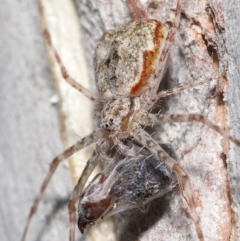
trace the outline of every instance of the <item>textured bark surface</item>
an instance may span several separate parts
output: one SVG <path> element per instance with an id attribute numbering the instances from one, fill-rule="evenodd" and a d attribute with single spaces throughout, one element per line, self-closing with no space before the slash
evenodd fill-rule
<path id="1" fill-rule="evenodd" d="M 231 134 L 235 136 L 239 139 L 240 137 L 240 108 L 239 110 L 240 102 L 240 74 L 239 70 L 240 62 L 240 45 L 238 39 L 239 29 L 237 26 L 239 22 L 240 18 L 239 14 L 240 10 L 240 5 L 238 1 L 234 1 L 230 4 L 224 1 L 223 3 L 225 26 L 225 36 L 224 40 L 221 45 L 220 50 L 221 54 L 225 57 L 226 65 L 227 89 L 226 93 L 227 113 L 227 120 L 228 126 L 231 131 Z M 227 159 L 228 163 L 229 178 L 231 185 L 231 190 L 230 194 L 232 199 L 232 208 L 234 212 L 233 227 L 233 240 L 239 240 L 240 236 L 240 185 L 239 187 L 240 179 L 240 149 L 231 144 L 229 154 Z"/>
<path id="2" fill-rule="evenodd" d="M 227 121 L 227 104 L 226 100 L 227 78 L 227 53 L 225 43 L 227 39 L 226 22 L 224 16 L 225 12 L 219 1 L 202 1 L 197 3 L 189 0 L 183 2 L 183 12 L 179 32 L 175 38 L 171 51 L 168 70 L 164 79 L 162 88 L 172 88 L 181 84 L 207 79 L 218 78 L 218 83 L 214 80 L 203 86 L 160 101 L 160 108 L 162 112 L 178 114 L 201 113 L 223 128 L 229 128 Z M 167 142 L 172 144 L 183 166 L 189 174 L 193 187 L 195 200 L 206 240 L 227 240 L 231 237 L 235 241 L 234 232 L 232 202 L 229 193 L 228 169 L 226 163 L 236 163 L 237 159 L 228 159 L 229 149 L 228 143 L 212 130 L 199 124 L 165 124 L 155 130 L 154 137 L 161 142 Z M 157 200 L 152 206 L 148 215 L 144 215 L 135 210 L 120 215 L 117 219 L 117 231 L 119 240 L 181 240 L 196 240 L 195 233 L 191 220 L 186 214 L 186 204 L 182 203 L 180 196 L 176 191 L 161 200 Z M 79 7 L 82 14 L 81 22 L 84 32 L 83 36 L 88 58 L 92 58 L 92 50 L 100 30 L 104 31 L 115 27 L 129 19 L 129 12 L 124 4 L 107 1 L 98 1 L 98 4 L 79 1 Z M 164 22 L 172 19 L 176 3 L 171 1 L 142 1 L 151 17 Z M 88 31 L 93 28 L 97 31 Z"/>
<path id="3" fill-rule="evenodd" d="M 67 146 L 74 141 L 69 135 L 83 137 L 86 133 L 71 128 L 75 125 L 89 132 L 89 119 L 80 120 L 87 114 L 78 108 L 77 102 L 87 107 L 87 111 L 92 111 L 82 96 L 62 88 L 61 84 L 57 85 L 61 96 L 62 115 L 60 121 L 62 130 L 60 135 L 57 108 L 49 101 L 55 94 L 53 81 L 50 74 L 43 41 L 37 4 L 32 1 L 21 2 L 12 0 L 0 5 L 1 34 L 0 39 L 1 53 L 0 57 L 1 65 L 0 111 L 1 115 L 0 134 L 1 153 L 0 164 L 0 186 L 2 197 L 0 204 L 0 236 L 2 240 L 18 240 L 23 230 L 23 225 L 33 200 L 48 169 L 51 159 L 63 150 L 59 136 L 63 136 Z M 240 4 L 236 1 L 230 4 L 217 1 L 200 2 L 189 0 L 184 2 L 180 28 L 171 51 L 168 69 L 161 88 L 171 88 L 182 84 L 214 77 L 216 68 L 220 78 L 218 85 L 214 80 L 208 84 L 161 101 L 160 106 L 163 113 L 199 113 L 203 114 L 222 127 L 231 130 L 231 133 L 240 139 L 239 82 L 239 64 L 240 44 L 238 40 Z M 189 174 L 194 190 L 194 195 L 206 240 L 237 240 L 240 235 L 239 227 L 240 199 L 239 183 L 240 179 L 239 161 L 240 148 L 229 144 L 213 131 L 199 124 L 178 124 L 166 124 L 154 129 L 154 137 L 161 142 L 167 142 L 172 144 L 181 163 Z M 177 190 L 159 200 L 155 200 L 151 206 L 148 214 L 142 214 L 136 210 L 118 215 L 116 229 L 119 240 L 196 240 L 194 227 L 186 211 L 187 207 Z M 61 165 L 48 188 L 31 226 L 27 240 L 68 240 L 68 216 L 66 204 L 73 187 L 67 166 Z M 94 81 L 92 66 L 92 57 L 97 40 L 103 32 L 131 19 L 125 2 L 104 0 L 94 1 L 77 0 L 76 8 L 84 34 L 75 38 L 82 38 L 83 48 L 86 58 L 87 73 L 85 77 L 70 71 L 72 75 L 81 81 L 85 78 L 89 79 L 88 83 L 92 86 Z M 160 21 L 166 22 L 174 16 L 175 1 L 141 1 L 150 15 Z M 109 226 L 103 226 L 99 229 L 91 229 L 89 236 L 79 237 L 79 239 L 99 240 L 99 232 L 109 232 Z M 59 20 L 53 20 L 55 24 L 54 29 L 66 36 L 66 42 L 70 42 L 74 34 L 67 27 L 62 29 Z M 73 58 L 79 68 L 84 64 L 82 57 L 78 59 L 79 49 L 73 48 L 75 57 L 69 56 L 66 61 Z M 63 37 L 56 36 L 56 43 L 63 52 L 68 52 L 58 39 Z M 78 110 L 69 110 L 66 100 L 70 102 L 69 106 L 75 106 Z M 85 157 L 76 157 L 82 163 L 86 162 Z M 68 12 L 65 16 L 65 20 L 74 14 Z M 49 10 L 48 15 L 54 16 L 54 10 Z M 77 113 L 71 122 L 71 112 Z M 63 93 L 70 92 L 71 98 Z M 63 126 L 70 126 L 70 131 Z M 54 73 L 54 80 L 58 78 Z M 73 174 L 75 179 L 78 174 Z"/>

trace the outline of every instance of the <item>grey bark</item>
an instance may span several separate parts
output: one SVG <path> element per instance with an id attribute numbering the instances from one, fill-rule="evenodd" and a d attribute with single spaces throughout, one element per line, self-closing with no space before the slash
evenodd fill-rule
<path id="1" fill-rule="evenodd" d="M 231 131 L 231 134 L 235 136 L 239 139 L 240 137 L 240 111 L 239 107 L 240 101 L 240 87 L 239 83 L 240 77 L 239 69 L 240 63 L 240 44 L 237 37 L 239 34 L 239 28 L 237 27 L 239 22 L 239 18 L 240 6 L 238 0 L 230 3 L 224 2 L 223 4 L 225 23 L 226 39 L 225 46 L 223 45 L 221 49 L 222 53 L 224 54 L 227 61 L 228 66 L 226 74 L 228 81 L 228 86 L 226 99 L 227 103 L 227 114 L 228 125 Z M 239 187 L 240 179 L 240 148 L 236 148 L 232 143 L 231 148 L 229 153 L 228 166 L 230 175 L 229 177 L 231 185 L 231 194 L 233 202 L 232 206 L 234 213 L 234 220 L 235 236 L 238 240 L 240 236 L 240 185 Z"/>
<path id="2" fill-rule="evenodd" d="M 47 171 L 51 160 L 64 149 L 60 139 L 57 109 L 50 102 L 50 98 L 56 93 L 49 69 L 41 29 L 39 13 L 36 1 L 13 1 L 1 1 L 0 6 L 0 20 L 1 24 L 0 45 L 1 52 L 0 57 L 0 73 L 1 77 L 0 98 L 0 150 L 0 188 L 1 192 L 0 211 L 0 234 L 1 240 L 11 241 L 20 239 L 29 209 Z M 61 166 L 58 171 L 58 175 L 53 180 L 46 193 L 30 228 L 27 240 L 68 240 L 68 219 L 66 205 L 72 186 L 68 169 Z"/>

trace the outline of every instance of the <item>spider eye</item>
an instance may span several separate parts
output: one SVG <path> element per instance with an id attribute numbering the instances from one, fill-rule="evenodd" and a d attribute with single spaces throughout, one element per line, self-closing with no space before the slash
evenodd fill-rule
<path id="1" fill-rule="evenodd" d="M 108 128 L 108 124 L 105 124 L 105 128 Z"/>
<path id="2" fill-rule="evenodd" d="M 112 124 L 113 120 L 111 117 L 109 120 Z"/>

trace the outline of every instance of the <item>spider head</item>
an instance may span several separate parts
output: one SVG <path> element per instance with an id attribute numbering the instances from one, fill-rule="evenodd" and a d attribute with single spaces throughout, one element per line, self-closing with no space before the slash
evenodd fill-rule
<path id="1" fill-rule="evenodd" d="M 111 132 L 112 135 L 119 134 L 126 131 L 128 127 L 128 123 L 131 115 L 131 100 L 128 98 L 115 98 L 117 99 L 112 99 L 106 102 L 103 108 L 102 115 L 102 122 L 101 127 Z"/>

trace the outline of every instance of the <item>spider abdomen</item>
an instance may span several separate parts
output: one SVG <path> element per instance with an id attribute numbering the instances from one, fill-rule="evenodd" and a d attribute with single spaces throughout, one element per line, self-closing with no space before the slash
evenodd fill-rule
<path id="1" fill-rule="evenodd" d="M 100 95 L 109 98 L 117 95 L 138 96 L 152 85 L 150 79 L 155 73 L 158 64 L 166 41 L 166 37 L 169 29 L 167 25 L 163 24 L 159 21 L 149 19 L 151 20 L 141 20 L 128 22 L 117 29 L 109 31 L 103 35 L 99 42 L 95 52 L 94 59 L 95 76 L 96 82 Z"/>

